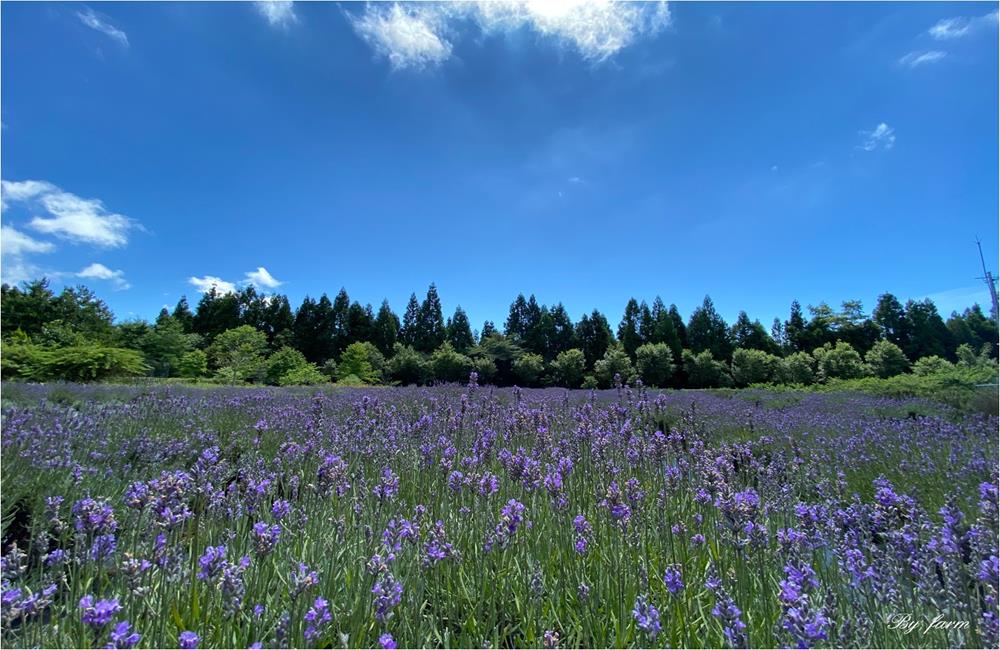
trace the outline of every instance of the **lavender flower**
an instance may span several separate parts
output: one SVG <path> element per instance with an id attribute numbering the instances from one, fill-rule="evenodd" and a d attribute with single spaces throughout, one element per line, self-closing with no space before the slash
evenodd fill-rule
<path id="1" fill-rule="evenodd" d="M 199 643 L 201 640 L 199 635 L 192 631 L 185 631 L 180 633 L 178 640 L 179 647 L 183 650 L 193 650 L 197 648 Z"/>

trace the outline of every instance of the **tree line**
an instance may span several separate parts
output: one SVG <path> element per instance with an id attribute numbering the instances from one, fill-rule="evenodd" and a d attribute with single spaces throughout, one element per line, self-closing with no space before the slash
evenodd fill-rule
<path id="1" fill-rule="evenodd" d="M 289 385 L 334 381 L 350 384 L 459 382 L 476 372 L 479 382 L 523 386 L 605 387 L 638 379 L 654 387 L 712 387 L 766 383 L 806 384 L 833 379 L 929 372 L 951 364 L 996 357 L 997 326 L 995 315 L 986 316 L 977 304 L 944 320 L 931 300 L 902 302 L 890 293 L 882 294 L 869 315 L 857 300 L 844 301 L 838 310 L 825 303 L 805 309 L 793 300 L 787 320 L 776 318 L 769 329 L 742 311 L 731 326 L 718 312 L 709 296 L 684 320 L 676 306 L 656 297 L 649 303 L 630 298 L 616 327 L 597 309 L 573 321 L 563 304 L 541 305 L 534 296 L 517 295 L 501 328 L 488 320 L 476 331 L 461 306 L 445 319 L 436 286 L 431 284 L 422 300 L 412 293 L 401 319 L 385 300 L 377 310 L 351 299 L 343 288 L 334 296 L 307 297 L 294 311 L 286 295 L 262 294 L 251 285 L 225 294 L 213 288 L 201 296 L 194 310 L 183 296 L 172 310 L 163 309 L 153 323 L 135 319 L 116 324 L 108 306 L 86 287 L 68 287 L 56 295 L 44 278 L 18 287 L 2 285 L 3 377 L 31 379 L 98 379 L 119 373 Z"/>

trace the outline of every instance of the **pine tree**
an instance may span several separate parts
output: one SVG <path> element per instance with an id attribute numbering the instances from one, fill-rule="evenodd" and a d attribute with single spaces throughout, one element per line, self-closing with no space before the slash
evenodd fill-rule
<path id="1" fill-rule="evenodd" d="M 419 336 L 420 305 L 414 292 L 411 295 L 404 314 L 400 335 L 402 343 L 407 346 L 414 347 Z"/>
<path id="2" fill-rule="evenodd" d="M 372 341 L 383 355 L 388 359 L 393 353 L 394 346 L 400 334 L 400 322 L 398 317 L 392 310 L 387 299 L 383 301 L 375 320 L 373 331 Z"/>
<path id="3" fill-rule="evenodd" d="M 618 339 L 621 343 L 624 350 L 631 360 L 635 360 L 635 350 L 645 342 L 641 339 L 640 332 L 641 311 L 638 303 L 634 298 L 630 298 L 626 306 L 624 314 L 617 331 Z"/>
<path id="4" fill-rule="evenodd" d="M 726 362 L 731 356 L 732 348 L 728 327 L 722 317 L 718 314 L 710 297 L 706 295 L 702 305 L 693 312 L 687 328 L 687 335 L 690 349 L 694 352 L 710 351 L 715 359 Z"/>
<path id="5" fill-rule="evenodd" d="M 419 351 L 429 353 L 437 349 L 445 341 L 445 327 L 440 300 L 434 282 L 428 288 L 426 297 L 419 309 L 417 330 L 418 334 L 414 346 Z"/>
<path id="6" fill-rule="evenodd" d="M 464 354 L 475 345 L 475 342 L 468 317 L 461 307 L 457 305 L 454 315 L 448 321 L 446 326 L 447 340 L 457 352 Z"/>

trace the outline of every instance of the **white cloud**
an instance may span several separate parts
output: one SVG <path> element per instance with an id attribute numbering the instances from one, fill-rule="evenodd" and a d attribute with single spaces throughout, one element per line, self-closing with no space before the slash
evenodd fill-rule
<path id="1" fill-rule="evenodd" d="M 946 57 L 948 53 L 941 51 L 934 50 L 930 51 L 913 51 L 905 55 L 898 60 L 900 64 L 908 66 L 912 68 L 923 65 L 938 62 Z"/>
<path id="2" fill-rule="evenodd" d="M 258 267 L 256 271 L 248 272 L 245 275 L 245 283 L 254 285 L 259 287 L 270 288 L 276 288 L 284 283 L 276 279 L 263 267 Z"/>
<path id="3" fill-rule="evenodd" d="M 472 23 L 484 34 L 508 34 L 527 28 L 542 37 L 555 40 L 559 45 L 573 47 L 585 60 L 596 63 L 608 59 L 640 38 L 657 34 L 670 24 L 671 16 L 666 2 L 646 3 L 619 2 L 614 0 L 504 0 L 491 2 L 469 2 L 449 4 L 416 4 L 368 5 L 360 16 L 350 18 L 355 31 L 396 69 L 411 68 L 421 69 L 441 64 L 451 56 L 453 48 L 449 36 L 458 34 L 458 23 Z"/>
<path id="4" fill-rule="evenodd" d="M 24 181 L 18 182 L 0 181 L 0 198 L 5 209 L 13 202 L 25 203 L 41 207 L 49 216 L 35 216 L 28 225 L 35 230 L 69 240 L 75 243 L 87 243 L 103 247 L 121 247 L 128 242 L 127 231 L 136 225 L 128 217 L 107 211 L 101 201 L 96 199 L 84 199 L 44 181 Z"/>
<path id="5" fill-rule="evenodd" d="M 893 128 L 882 122 L 873 131 L 860 131 L 859 133 L 863 138 L 863 142 L 861 148 L 867 151 L 873 151 L 879 149 L 891 149 L 894 145 L 896 138 Z"/>
<path id="6" fill-rule="evenodd" d="M 113 282 L 116 290 L 123 290 L 128 289 L 132 286 L 126 281 L 122 270 L 112 270 L 100 263 L 93 263 L 74 275 L 78 277 Z"/>
<path id="7" fill-rule="evenodd" d="M 78 18 L 87 26 L 106 35 L 115 40 L 125 47 L 129 47 L 129 42 L 126 33 L 112 25 L 107 21 L 105 17 L 100 16 L 87 7 L 85 10 L 77 13 Z"/>
<path id="8" fill-rule="evenodd" d="M 297 22 L 297 17 L 294 11 L 293 2 L 290 0 L 255 0 L 254 5 L 259 14 L 263 16 L 271 26 L 284 29 Z"/>
<path id="9" fill-rule="evenodd" d="M 201 293 L 207 293 L 214 286 L 219 294 L 224 294 L 236 292 L 236 287 L 234 283 L 226 281 L 214 276 L 197 277 L 193 276 L 187 281 Z"/>
<path id="10" fill-rule="evenodd" d="M 380 56 L 386 57 L 394 69 L 414 68 L 419 69 L 441 63 L 450 56 L 452 47 L 442 34 L 442 15 L 439 7 L 410 6 L 405 8 L 398 3 L 387 7 L 380 5 L 369 5 L 362 16 L 350 19 L 355 30 Z"/>
<path id="11" fill-rule="evenodd" d="M 508 0 L 499 2 L 480 2 L 475 4 L 475 19 L 486 33 L 514 31 L 523 28 L 531 29 L 544 37 L 552 37 L 562 44 L 572 45 L 587 61 L 598 62 L 608 59 L 640 37 L 656 35 L 672 22 L 667 2 L 646 3 L 616 2 L 612 0 Z"/>
<path id="12" fill-rule="evenodd" d="M 0 247 L 4 256 L 21 256 L 28 253 L 44 253 L 51 252 L 55 248 L 52 243 L 37 240 L 21 232 L 10 226 L 4 225 L 0 229 Z"/>
<path id="13" fill-rule="evenodd" d="M 940 20 L 927 31 L 935 40 L 950 40 L 964 37 L 978 30 L 989 27 L 997 28 L 998 22 L 998 12 L 994 11 L 983 16 L 975 17 L 955 17 Z"/>

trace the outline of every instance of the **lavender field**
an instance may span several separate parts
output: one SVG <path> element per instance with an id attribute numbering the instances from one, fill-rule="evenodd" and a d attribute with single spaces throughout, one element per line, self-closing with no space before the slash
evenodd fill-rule
<path id="1" fill-rule="evenodd" d="M 527 390 L 466 386 L 342 390 L 14 385 L 3 386 L 3 645 L 10 647 L 746 647 L 820 646 L 967 647 L 997 646 L 997 419 L 919 401 L 886 400 L 858 394 L 746 391 L 724 393 L 651 391 L 640 388 L 605 391 Z"/>

